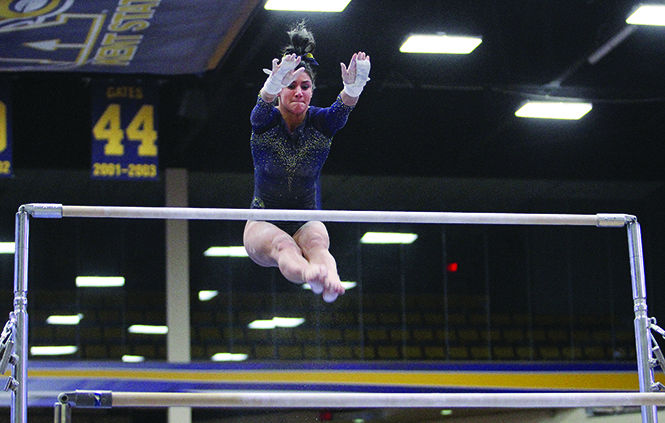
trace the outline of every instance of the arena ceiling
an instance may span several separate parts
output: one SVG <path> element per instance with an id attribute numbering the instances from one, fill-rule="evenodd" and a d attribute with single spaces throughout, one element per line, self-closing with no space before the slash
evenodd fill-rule
<path id="1" fill-rule="evenodd" d="M 339 62 L 347 62 L 353 52 L 361 50 L 370 54 L 372 63 L 371 79 L 346 128 L 335 137 L 334 146 L 324 172 L 341 174 L 492 178 L 655 181 L 663 179 L 665 114 L 665 85 L 661 74 L 665 63 L 665 28 L 628 26 L 624 21 L 638 1 L 600 0 L 562 0 L 554 2 L 472 0 L 353 0 L 342 13 L 324 14 L 266 11 L 261 0 L 244 15 L 228 6 L 235 18 L 217 39 L 219 57 L 201 71 L 170 75 L 152 71 L 128 74 L 67 70 L 3 72 L 15 85 L 16 167 L 88 167 L 89 163 L 89 100 L 87 90 L 92 79 L 130 76 L 155 81 L 160 85 L 160 164 L 207 171 L 251 172 L 248 116 L 265 76 L 260 69 L 268 67 L 287 39 L 285 33 L 290 24 L 304 18 L 317 38 L 316 58 L 320 64 L 313 103 L 326 106 L 340 90 Z M 471 55 L 423 55 L 399 53 L 399 47 L 408 34 L 432 32 L 482 36 L 483 42 Z M 579 121 L 518 119 L 513 112 L 527 99 L 558 99 L 584 99 L 593 102 L 593 110 Z M 153 56 L 150 69 L 170 69 Z M 188 60 L 188 51 L 181 51 L 183 60 Z"/>
<path id="2" fill-rule="evenodd" d="M 326 169 L 330 172 L 364 173 L 582 179 L 662 178 L 664 164 L 665 94 L 661 68 L 665 65 L 665 28 L 637 28 L 611 49 L 611 40 L 627 29 L 626 18 L 637 3 L 633 1 L 588 0 L 545 2 L 521 1 L 408 1 L 378 1 L 352 1 L 343 13 L 323 16 L 305 15 L 318 40 L 316 56 L 320 66 L 316 101 L 326 104 L 340 88 L 338 62 L 347 60 L 354 51 L 363 50 L 372 56 L 372 78 L 346 128 L 340 134 Z M 237 88 L 242 83 L 251 85 L 250 93 L 258 89 L 264 78 L 259 71 L 268 64 L 285 39 L 284 31 L 288 24 L 304 15 L 259 10 L 216 75 L 221 84 L 229 77 Z M 482 36 L 484 42 L 468 56 L 403 54 L 397 50 L 408 34 L 437 32 Z M 593 101 L 594 110 L 580 121 L 547 121 L 515 118 L 514 112 L 527 98 L 579 98 Z M 238 92 L 232 88 L 217 96 L 220 102 L 235 102 Z M 592 65 L 588 57 L 607 49 L 607 54 Z M 247 110 L 238 110 L 237 119 L 244 123 Z M 210 135 L 221 134 L 224 129 L 216 127 Z M 246 130 L 237 134 L 243 140 Z"/>

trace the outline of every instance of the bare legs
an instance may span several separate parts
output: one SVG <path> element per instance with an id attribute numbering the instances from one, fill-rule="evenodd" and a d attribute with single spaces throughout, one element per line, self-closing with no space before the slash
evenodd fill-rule
<path id="1" fill-rule="evenodd" d="M 314 293 L 323 294 L 323 299 L 328 302 L 334 301 L 339 295 L 344 293 L 337 271 L 336 263 L 329 251 L 329 236 L 323 223 L 316 221 L 308 222 L 299 229 L 292 237 L 271 223 L 260 221 L 248 221 L 245 227 L 244 236 L 244 245 L 251 259 L 259 265 L 266 267 L 278 267 L 283 276 L 288 280 L 296 284 L 309 283 Z"/>

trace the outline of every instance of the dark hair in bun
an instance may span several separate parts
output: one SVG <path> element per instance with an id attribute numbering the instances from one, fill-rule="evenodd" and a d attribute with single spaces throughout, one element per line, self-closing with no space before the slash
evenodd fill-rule
<path id="1" fill-rule="evenodd" d="M 314 84 L 315 74 L 312 66 L 318 66 L 313 54 L 316 44 L 313 34 L 306 26 L 304 20 L 293 25 L 290 30 L 287 31 L 290 41 L 288 45 L 283 48 L 282 55 L 292 54 L 294 53 L 302 58 L 300 65 L 297 67 L 304 67 Z"/>

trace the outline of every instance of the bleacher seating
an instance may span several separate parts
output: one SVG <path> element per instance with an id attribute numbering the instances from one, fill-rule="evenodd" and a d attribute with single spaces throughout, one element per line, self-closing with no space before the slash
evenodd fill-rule
<path id="1" fill-rule="evenodd" d="M 442 298 L 432 295 L 413 295 L 402 302 L 397 294 L 384 294 L 362 297 L 362 316 L 359 312 L 359 298 L 349 295 L 332 305 L 316 303 L 310 293 L 304 291 L 270 296 L 259 293 L 234 293 L 231 311 L 226 297 L 220 296 L 218 303 L 202 303 L 192 297 L 192 360 L 208 360 L 217 352 L 240 352 L 248 354 L 250 360 L 373 360 L 452 361 L 621 361 L 634 360 L 635 352 L 631 322 L 618 326 L 605 316 L 576 316 L 573 326 L 569 315 L 510 313 L 505 312 L 487 313 L 482 297 L 462 296 L 449 298 L 447 304 L 455 306 L 447 310 Z M 116 295 L 110 299 L 100 296 L 87 298 L 77 297 L 72 293 L 56 293 L 40 292 L 31 306 L 29 333 L 31 345 L 67 344 L 80 346 L 76 358 L 117 360 L 125 354 L 143 355 L 148 360 L 164 360 L 166 356 L 165 336 L 128 334 L 126 329 L 131 323 L 165 324 L 164 294 L 152 292 L 135 295 Z M 251 330 L 246 325 L 256 318 L 271 318 L 275 309 L 287 316 L 305 316 L 305 323 L 299 327 L 268 330 Z M 61 326 L 45 325 L 46 316 L 55 313 L 84 313 L 84 318 L 79 326 Z"/>

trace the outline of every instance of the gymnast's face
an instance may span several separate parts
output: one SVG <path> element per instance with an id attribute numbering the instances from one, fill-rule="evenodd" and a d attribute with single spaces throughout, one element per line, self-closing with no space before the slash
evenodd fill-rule
<path id="1" fill-rule="evenodd" d="M 311 78 L 306 72 L 302 72 L 290 85 L 282 89 L 279 95 L 279 108 L 282 113 L 287 113 L 299 116 L 304 116 L 309 106 L 313 91 Z"/>

